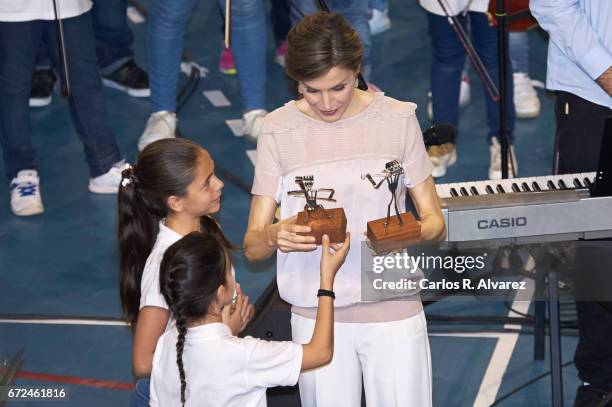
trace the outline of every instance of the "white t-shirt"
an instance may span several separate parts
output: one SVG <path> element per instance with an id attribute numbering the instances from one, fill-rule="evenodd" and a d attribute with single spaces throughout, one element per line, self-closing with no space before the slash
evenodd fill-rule
<path id="1" fill-rule="evenodd" d="M 183 352 L 183 361 L 186 381 L 185 406 L 212 407 L 262 407 L 266 406 L 266 389 L 270 387 L 296 385 L 299 376 L 303 353 L 302 345 L 291 342 L 282 342 L 266 341 L 250 337 L 242 338 L 232 336 L 230 329 L 222 323 L 211 323 L 188 329 Z M 171 329 L 160 337 L 154 355 L 150 389 L 150 406 L 155 407 L 181 406 L 180 397 L 180 381 L 177 363 L 176 345 L 178 333 L 176 329 Z"/>
<path id="2" fill-rule="evenodd" d="M 169 308 L 164 299 L 160 291 L 159 279 L 160 263 L 167 248 L 182 238 L 182 236 L 165 225 L 163 219 L 159 223 L 159 231 L 153 248 L 146 261 L 141 281 L 141 286 L 140 309 L 149 306 L 155 306 L 167 309 Z"/>
<path id="3" fill-rule="evenodd" d="M 36 20 L 55 20 L 53 0 L 0 0 L 0 21 L 7 22 L 20 22 Z M 92 6 L 91 0 L 57 0 L 59 18 L 64 19 L 79 16 L 90 10 Z"/>

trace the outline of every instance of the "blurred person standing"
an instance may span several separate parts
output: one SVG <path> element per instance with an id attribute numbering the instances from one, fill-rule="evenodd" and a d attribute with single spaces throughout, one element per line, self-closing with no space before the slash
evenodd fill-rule
<path id="1" fill-rule="evenodd" d="M 597 171 L 605 123 L 612 116 L 612 3 L 608 0 L 531 0 L 530 9 L 542 28 L 550 34 L 547 65 L 547 88 L 556 92 L 555 112 L 558 159 L 554 164 L 558 174 Z M 579 339 L 574 358 L 579 377 L 584 383 L 578 387 L 574 407 L 605 406 L 612 406 L 612 302 L 598 301 L 576 301 L 579 332 Z M 576 280 L 576 289 L 579 293 L 587 279 L 604 285 L 606 280 L 601 274 L 611 271 L 598 266 L 605 263 L 592 264 L 592 256 L 583 250 L 576 253 L 576 270 L 579 274 Z M 612 292 L 612 287 L 604 287 L 608 292 Z"/>
<path id="2" fill-rule="evenodd" d="M 57 35 L 53 0 L 0 0 L 0 144 L 2 148 L 6 176 L 10 180 L 11 196 L 10 202 L 12 211 L 19 216 L 41 214 L 44 210 L 40 190 L 37 166 L 35 162 L 28 106 L 35 60 L 40 43 L 44 39 L 49 46 L 51 59 L 56 69 L 60 69 L 60 53 Z M 90 174 L 88 190 L 94 193 L 116 193 L 121 179 L 121 172 L 127 165 L 120 154 L 115 138 L 109 127 L 96 58 L 91 13 L 92 2 L 88 0 L 65 0 L 56 2 L 63 27 L 70 91 L 69 105 L 73 121 L 83 146 Z"/>

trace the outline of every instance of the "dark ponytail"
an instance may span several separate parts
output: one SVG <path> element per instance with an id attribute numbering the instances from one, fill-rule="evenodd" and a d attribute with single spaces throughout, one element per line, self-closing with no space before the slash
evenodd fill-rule
<path id="1" fill-rule="evenodd" d="M 146 261 L 154 245 L 159 229 L 159 221 L 168 215 L 167 200 L 170 196 L 184 196 L 189 185 L 193 181 L 199 155 L 204 151 L 201 146 L 186 139 L 163 139 L 150 144 L 140 154 L 135 166 L 124 171 L 118 194 L 118 231 L 119 253 L 119 290 L 123 313 L 127 321 L 134 324 L 138 318 L 141 280 Z"/>
<path id="2" fill-rule="evenodd" d="M 194 232 L 187 235 L 169 247 L 164 254 L 160 267 L 160 290 L 175 319 L 178 332 L 176 348 L 181 390 L 181 404 L 185 403 L 186 380 L 183 359 L 183 353 L 188 322 L 205 318 L 211 304 L 215 300 L 218 287 L 226 284 L 226 274 L 229 264 L 229 254 L 232 247 L 211 218 L 203 217 L 210 220 L 209 227 L 217 229 L 218 233 L 213 230 L 207 229 L 208 233 Z"/>

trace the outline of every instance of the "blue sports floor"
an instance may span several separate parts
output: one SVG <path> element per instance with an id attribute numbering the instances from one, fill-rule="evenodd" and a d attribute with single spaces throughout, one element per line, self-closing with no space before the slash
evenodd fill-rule
<path id="1" fill-rule="evenodd" d="M 10 212 L 8 181 L 0 184 L 0 361 L 22 348 L 25 353 L 19 385 L 59 385 L 75 377 L 125 383 L 131 383 L 131 331 L 111 321 L 120 317 L 117 287 L 117 265 L 115 229 L 116 196 L 103 196 L 87 193 L 88 174 L 82 151 L 66 105 L 57 91 L 51 106 L 31 110 L 34 145 L 37 153 L 45 213 L 34 218 L 17 218 Z M 532 336 L 528 334 L 496 333 L 502 326 L 430 322 L 435 406 L 486 406 L 549 369 L 548 361 L 532 361 Z M 190 23 L 184 44 L 194 61 L 210 70 L 179 115 L 182 135 L 197 141 L 210 151 L 218 166 L 232 172 L 247 186 L 252 182 L 253 166 L 246 153 L 256 146 L 235 135 L 225 121 L 242 118 L 236 77 L 220 74 L 218 66 L 221 38 L 219 14 L 213 1 L 201 1 Z M 390 0 L 392 30 L 374 38 L 374 68 L 372 81 L 392 97 L 417 102 L 421 127 L 428 127 L 426 108 L 431 54 L 425 14 L 415 1 Z M 472 102 L 461 111 L 458 162 L 440 182 L 485 179 L 489 163 L 482 86 L 472 73 Z M 550 95 L 539 90 L 543 111 L 538 119 L 516 122 L 516 148 L 521 176 L 543 175 L 550 173 L 554 130 L 553 101 Z M 105 88 L 109 118 L 123 154 L 132 162 L 136 156 L 136 143 L 149 114 L 149 100 L 138 100 Z M 53 405 L 90 406 L 128 405 L 129 392 L 123 388 L 112 389 L 95 385 L 69 385 L 69 402 L 14 402 L 6 406 Z M 218 217 L 229 237 L 240 244 L 246 226 L 250 196 L 234 182 L 222 177 L 225 182 L 223 208 Z M 427 308 L 427 314 L 507 316 L 508 312 L 502 303 L 444 300 Z M 235 260 L 238 279 L 252 299 L 257 298 L 274 275 L 274 262 L 251 265 L 238 256 Z M 544 377 L 500 402 L 500 406 L 551 406 L 549 377 Z M 273 110 L 291 98 L 280 66 L 273 63 L 274 47 L 270 31 L 267 91 L 268 110 Z M 545 79 L 546 38 L 540 31 L 529 32 L 532 78 Z M 572 364 L 564 369 L 565 405 L 571 405 L 578 380 Z M 145 24 L 134 24 L 137 60 L 145 66 L 144 50 Z M 214 107 L 202 92 L 220 89 L 232 104 L 228 107 Z M 28 316 L 81 317 L 87 320 L 73 323 L 27 320 Z M 574 336 L 563 336 L 563 361 L 571 361 L 577 340 Z M 95 318 L 112 320 L 96 325 Z"/>

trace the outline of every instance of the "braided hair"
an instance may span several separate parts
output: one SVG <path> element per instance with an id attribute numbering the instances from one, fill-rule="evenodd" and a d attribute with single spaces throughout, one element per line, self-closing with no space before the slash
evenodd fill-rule
<path id="1" fill-rule="evenodd" d="M 176 326 L 178 333 L 176 348 L 177 356 L 177 365 L 179 370 L 181 403 L 185 404 L 186 383 L 183 359 L 184 346 L 189 322 L 204 318 L 216 297 L 217 289 L 222 285 L 226 285 L 226 273 L 230 265 L 229 260 L 229 254 L 233 247 L 220 231 L 213 219 L 209 218 L 212 222 L 208 226 L 212 228 L 216 227 L 219 233 L 211 233 L 193 232 L 187 235 L 172 245 L 166 251 L 160 265 L 160 290 L 176 321 Z"/>

